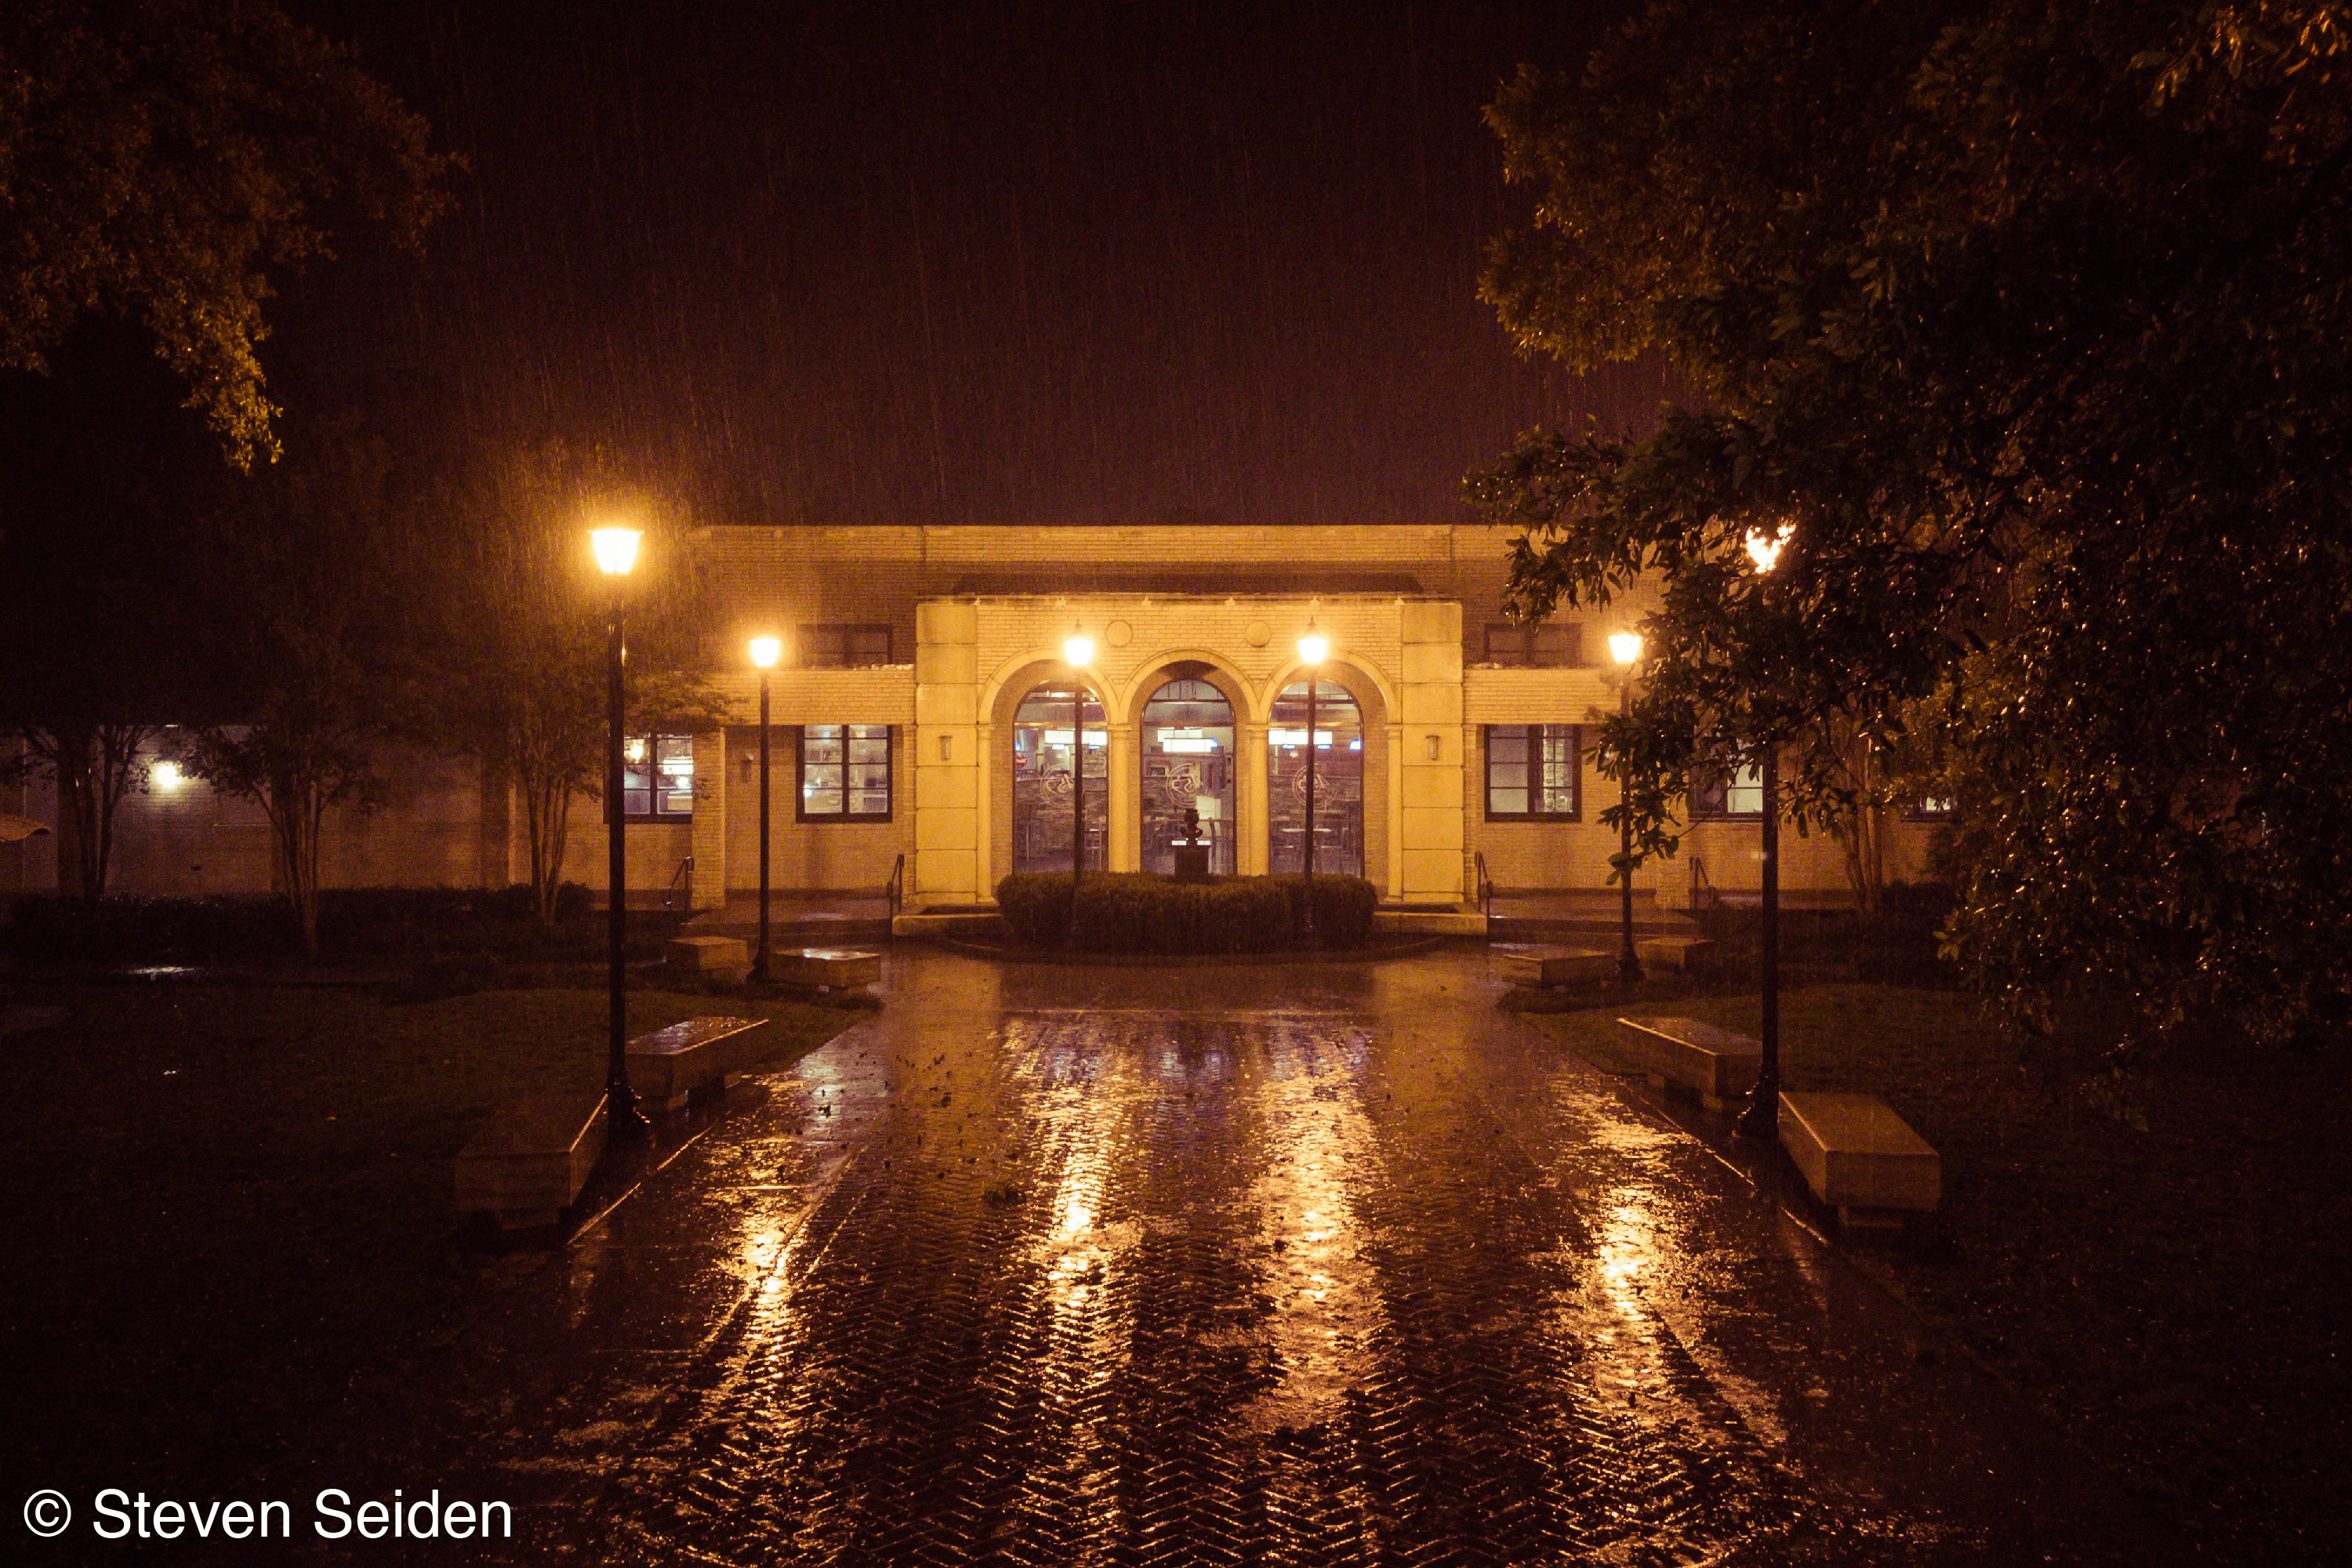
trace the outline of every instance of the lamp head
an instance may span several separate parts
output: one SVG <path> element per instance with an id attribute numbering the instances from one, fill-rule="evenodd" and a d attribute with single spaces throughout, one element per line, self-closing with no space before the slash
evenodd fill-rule
<path id="1" fill-rule="evenodd" d="M 1643 639 L 1637 633 L 1621 632 L 1609 635 L 1608 643 L 1612 659 L 1621 666 L 1630 666 L 1639 659 L 1643 647 Z"/>
<path id="2" fill-rule="evenodd" d="M 638 530 L 618 527 L 605 527 L 592 531 L 591 537 L 595 557 L 601 571 L 609 576 L 622 576 L 630 573 L 635 563 L 642 533 Z"/>
<path id="3" fill-rule="evenodd" d="M 1299 656 L 1303 663 L 1309 667 L 1319 667 L 1328 655 L 1328 640 L 1314 629 L 1311 621 L 1309 630 L 1299 638 L 1297 645 Z"/>
<path id="4" fill-rule="evenodd" d="M 1769 574 L 1775 567 L 1783 549 L 1792 531 L 1792 524 L 1782 523 L 1774 534 L 1768 536 L 1760 531 L 1750 531 L 1745 540 L 1746 550 L 1759 574 Z"/>
<path id="5" fill-rule="evenodd" d="M 772 637 L 761 637 L 751 639 L 749 647 L 750 658 L 753 665 L 762 669 L 772 668 L 778 663 L 781 653 L 781 640 Z"/>
<path id="6" fill-rule="evenodd" d="M 1095 653 L 1095 644 L 1081 631 L 1075 631 L 1062 645 L 1066 658 L 1073 668 L 1082 669 L 1090 664 Z"/>

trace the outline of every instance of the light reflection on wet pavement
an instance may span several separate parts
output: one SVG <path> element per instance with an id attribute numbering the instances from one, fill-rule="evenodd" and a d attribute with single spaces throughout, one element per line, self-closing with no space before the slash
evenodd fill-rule
<path id="1" fill-rule="evenodd" d="M 1359 967 L 1065 971 L 897 953 L 884 1011 L 786 1071 L 738 1087 L 725 1110 L 542 1275 L 521 1285 L 453 1352 L 438 1400 L 383 1442 L 435 1460 L 443 1484 L 518 1503 L 520 1559 L 640 1563 L 2148 1563 L 2168 1557 L 2116 1497 L 1999 1392 L 1949 1355 L 1925 1359 L 1917 1323 L 1706 1146 L 1507 1014 L 1475 953 Z"/>

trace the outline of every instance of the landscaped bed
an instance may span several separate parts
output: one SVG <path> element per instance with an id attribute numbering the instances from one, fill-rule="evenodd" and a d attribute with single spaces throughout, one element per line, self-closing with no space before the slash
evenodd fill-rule
<path id="1" fill-rule="evenodd" d="M 1068 873 L 1020 873 L 1002 878 L 995 891 L 1004 924 L 1018 946 L 1043 951 L 1071 947 L 1082 952 L 1167 954 L 1265 953 L 1296 950 L 1310 944 L 1328 949 L 1359 948 L 1371 938 L 1378 892 L 1366 879 L 1349 875 L 1221 877 L 1188 881 L 1147 872 L 1090 873 L 1076 885 Z"/>
<path id="2" fill-rule="evenodd" d="M 2050 1412 L 2084 1447 L 2122 1474 L 2212 1559 L 2250 1564 L 2313 1560 L 2342 1534 L 2338 1500 L 2352 1479 L 2352 1320 L 2343 1308 L 2344 1282 L 2352 1279 L 2352 1191 L 2342 1178 L 2340 1142 L 2317 1110 L 2340 1099 L 2344 1064 L 2328 1054 L 2262 1050 L 2168 1065 L 2138 1079 L 2045 1090 L 2030 1080 L 1969 997 L 1950 992 L 1836 984 L 1790 992 L 1782 1002 L 1785 1087 L 1877 1092 L 1943 1153 L 1945 1202 L 1939 1246 L 1865 1255 L 1924 1310 L 1948 1322 L 1990 1367 Z M 1608 1062 L 1612 1007 L 1537 1019 L 1562 1041 Z M 1751 1034 L 1760 1026 L 1756 997 L 1683 998 L 1674 1012 Z"/>
<path id="3" fill-rule="evenodd" d="M 0 995 L 19 1021 L 63 1014 L 47 1026 L 0 1034 L 0 1089 L 15 1121 L 0 1161 L 8 1203 L 10 1300 L 0 1353 L 9 1370 L 7 1419 L 20 1463 L 49 1485 L 226 1481 L 215 1466 L 254 1462 L 299 1430 L 362 1367 L 393 1360 L 459 1322 L 500 1270 L 533 1265 L 463 1246 L 452 1184 L 454 1155 L 496 1106 L 528 1089 L 593 1089 L 604 1079 L 604 995 L 591 990 L 494 992 L 403 1006 L 357 990 L 310 987 L 18 984 Z M 860 1016 L 834 1007 L 728 998 L 724 1011 L 769 1018 L 776 1066 L 803 1056 Z M 716 1009 L 713 999 L 654 992 L 630 996 L 633 1034 Z"/>

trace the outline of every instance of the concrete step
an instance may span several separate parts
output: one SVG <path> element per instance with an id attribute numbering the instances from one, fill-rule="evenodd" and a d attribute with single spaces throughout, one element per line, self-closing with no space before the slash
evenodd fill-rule
<path id="1" fill-rule="evenodd" d="M 1490 921 L 1488 935 L 1493 942 L 1537 942 L 1562 938 L 1616 938 L 1622 933 L 1622 915 L 1613 914 L 1605 918 L 1591 915 L 1511 916 L 1497 912 Z M 1656 936 L 1696 937 L 1703 933 L 1696 921 L 1675 911 L 1643 910 L 1637 907 L 1633 928 L 1637 940 Z"/>

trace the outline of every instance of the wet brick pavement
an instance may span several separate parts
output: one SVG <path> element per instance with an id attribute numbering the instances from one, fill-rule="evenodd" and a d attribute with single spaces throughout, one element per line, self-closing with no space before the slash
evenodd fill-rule
<path id="1" fill-rule="evenodd" d="M 1787 1212 L 1775 1195 L 1629 1089 L 1491 1005 L 1497 989 L 1474 952 L 1365 966 L 1064 971 L 906 952 L 893 956 L 887 1008 L 787 1071 L 740 1085 L 719 1113 L 667 1135 L 637 1188 L 550 1267 L 518 1285 L 399 1401 L 348 1413 L 344 1474 L 397 1474 L 518 1505 L 517 1561 L 635 1563 L 2152 1563 L 2170 1556 L 2107 1484 Z"/>

